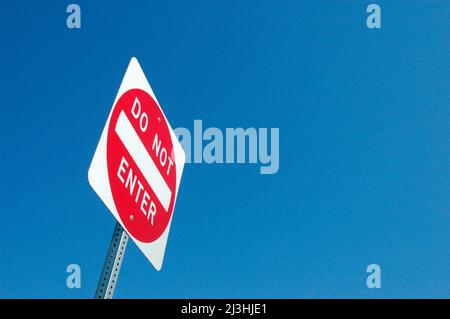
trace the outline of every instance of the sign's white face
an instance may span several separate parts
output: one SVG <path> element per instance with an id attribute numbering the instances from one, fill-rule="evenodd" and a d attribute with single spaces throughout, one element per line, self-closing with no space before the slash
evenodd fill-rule
<path id="1" fill-rule="evenodd" d="M 185 154 L 176 136 L 166 118 L 136 58 L 132 58 L 124 77 L 103 131 L 88 173 L 89 183 L 117 220 L 124 228 L 157 270 L 161 270 L 168 235 L 185 160 Z"/>

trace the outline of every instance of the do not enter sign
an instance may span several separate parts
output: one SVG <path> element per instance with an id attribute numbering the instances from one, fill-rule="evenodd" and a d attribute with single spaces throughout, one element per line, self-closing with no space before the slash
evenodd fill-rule
<path id="1" fill-rule="evenodd" d="M 137 60 L 133 57 L 127 70 L 96 150 L 88 174 L 90 184 L 138 246 L 157 269 L 161 268 L 164 253 L 178 189 L 185 160 L 185 155 L 152 90 Z"/>
<path id="2" fill-rule="evenodd" d="M 161 236 L 166 228 L 172 214 L 176 189 L 176 169 L 170 132 L 160 108 L 153 98 L 145 91 L 138 89 L 131 89 L 123 94 L 119 99 L 113 111 L 108 131 L 107 142 L 107 155 L 108 175 L 114 202 L 123 223 L 128 232 L 141 242 L 152 242 Z"/>

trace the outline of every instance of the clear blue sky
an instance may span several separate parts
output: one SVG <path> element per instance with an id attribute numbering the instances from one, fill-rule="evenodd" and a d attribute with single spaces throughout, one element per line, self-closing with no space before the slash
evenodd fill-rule
<path id="1" fill-rule="evenodd" d="M 204 127 L 280 127 L 280 171 L 274 175 L 260 175 L 256 165 L 186 165 L 181 185 L 162 271 L 157 273 L 133 243 L 129 242 L 116 293 L 117 298 L 223 297 L 450 297 L 450 199 L 449 195 L 450 1 L 378 1 L 382 9 L 382 30 L 368 30 L 366 23 L 368 1 L 249 1 L 163 0 L 159 1 L 76 1 L 82 9 L 82 30 L 68 30 L 66 23 L 68 1 L 10 1 L 1 3 L 0 16 L 1 51 L 0 162 L 0 297 L 37 297 L 93 298 L 115 221 L 88 184 L 87 171 L 103 127 L 131 56 L 137 56 L 172 126 L 192 128 L 194 119 L 202 119 Z M 82 289 L 66 288 L 66 265 L 77 262 L 82 268 Z M 382 289 L 370 290 L 366 287 L 366 267 L 375 262 L 382 268 Z"/>

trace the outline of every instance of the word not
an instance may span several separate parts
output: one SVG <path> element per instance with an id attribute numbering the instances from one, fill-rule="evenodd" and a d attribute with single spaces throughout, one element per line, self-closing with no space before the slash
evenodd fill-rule
<path id="1" fill-rule="evenodd" d="M 226 128 L 224 134 L 220 128 L 210 127 L 203 131 L 202 120 L 194 120 L 193 137 L 189 129 L 183 127 L 177 128 L 174 131 L 182 146 L 186 155 L 186 163 L 194 163 L 199 164 L 204 162 L 208 164 L 220 164 L 224 163 L 229 164 L 236 163 L 240 164 L 248 162 L 252 164 L 261 163 L 260 174 L 274 174 L 278 172 L 279 168 L 279 128 L 270 128 L 270 151 L 268 145 L 268 128 L 262 128 L 256 129 L 252 127 L 246 129 L 240 128 Z M 208 143 L 203 146 L 204 140 Z M 192 146 L 193 148 L 193 162 L 192 159 Z"/>
<path id="2" fill-rule="evenodd" d="M 156 132 L 155 135 L 152 146 L 152 151 L 155 151 L 156 156 L 159 160 L 160 166 L 165 168 L 167 164 L 166 175 L 169 175 L 170 169 L 174 164 L 172 159 L 169 155 L 167 150 L 163 145 L 161 148 L 161 141 L 158 137 L 158 135 Z M 142 132 L 145 133 L 148 127 L 149 119 L 147 113 L 141 111 L 141 104 L 138 98 L 136 97 L 132 107 L 131 112 L 134 118 L 139 121 L 139 126 Z"/>

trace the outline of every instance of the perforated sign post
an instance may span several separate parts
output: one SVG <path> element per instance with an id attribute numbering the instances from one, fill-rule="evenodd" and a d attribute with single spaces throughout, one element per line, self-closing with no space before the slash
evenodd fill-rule
<path id="1" fill-rule="evenodd" d="M 116 226 L 97 291 L 96 298 L 108 298 L 112 297 L 129 235 L 157 270 L 161 268 L 178 190 L 185 161 L 185 154 L 158 102 L 137 60 L 132 57 L 101 136 L 88 173 L 89 183 L 117 220 Z"/>

